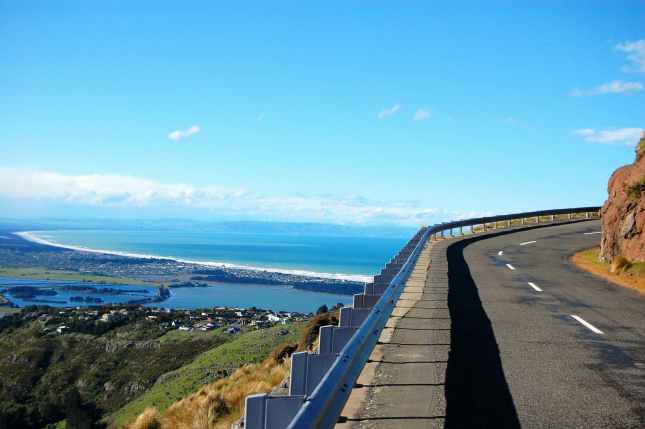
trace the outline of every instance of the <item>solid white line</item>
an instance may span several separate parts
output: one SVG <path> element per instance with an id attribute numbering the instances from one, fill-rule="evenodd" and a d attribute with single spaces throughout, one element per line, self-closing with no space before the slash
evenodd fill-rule
<path id="1" fill-rule="evenodd" d="M 596 231 L 592 232 L 585 232 L 584 235 L 600 234 L 603 232 L 601 231 Z"/>
<path id="2" fill-rule="evenodd" d="M 536 242 L 534 239 L 533 241 L 529 241 L 520 243 L 520 246 L 528 245 L 529 244 L 536 243 Z"/>
<path id="3" fill-rule="evenodd" d="M 532 282 L 528 282 L 529 286 L 531 286 L 534 290 L 538 292 L 542 292 L 543 290 Z"/>
<path id="4" fill-rule="evenodd" d="M 498 253 L 499 256 L 503 255 L 503 251 L 500 250 Z"/>
<path id="5" fill-rule="evenodd" d="M 511 270 L 515 270 L 515 267 L 512 265 L 507 263 L 506 266 Z"/>
<path id="6" fill-rule="evenodd" d="M 586 327 L 595 333 L 600 334 L 604 334 L 603 332 L 580 317 L 576 315 L 571 315 L 572 319 L 573 318 Z"/>

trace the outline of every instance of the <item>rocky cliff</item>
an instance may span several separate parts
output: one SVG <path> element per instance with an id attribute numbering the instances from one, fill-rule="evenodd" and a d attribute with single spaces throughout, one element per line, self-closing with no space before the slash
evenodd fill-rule
<path id="1" fill-rule="evenodd" d="M 645 132 L 636 149 L 636 159 L 634 163 L 617 169 L 612 175 L 608 184 L 608 198 L 601 209 L 602 235 L 600 258 L 610 263 L 616 256 L 622 256 L 631 261 L 645 261 Z"/>

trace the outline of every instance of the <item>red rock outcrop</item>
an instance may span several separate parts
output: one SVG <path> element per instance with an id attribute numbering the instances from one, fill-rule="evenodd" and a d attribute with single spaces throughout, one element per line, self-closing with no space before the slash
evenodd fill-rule
<path id="1" fill-rule="evenodd" d="M 632 164 L 621 167 L 614 172 L 609 180 L 608 187 L 608 197 L 601 210 L 602 234 L 600 258 L 610 263 L 616 256 L 622 256 L 631 261 L 645 261 L 645 132 L 636 150 L 636 161 Z"/>

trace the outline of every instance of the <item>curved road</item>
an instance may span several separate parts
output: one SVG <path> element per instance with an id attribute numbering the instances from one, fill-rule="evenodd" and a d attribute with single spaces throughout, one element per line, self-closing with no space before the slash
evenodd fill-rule
<path id="1" fill-rule="evenodd" d="M 609 283 L 577 269 L 568 262 L 568 257 L 575 251 L 597 245 L 600 239 L 598 220 L 483 236 L 457 241 L 447 249 L 449 265 L 449 289 L 448 304 L 452 321 L 451 348 L 446 376 L 446 428 L 496 427 L 555 428 L 645 428 L 645 295 Z"/>

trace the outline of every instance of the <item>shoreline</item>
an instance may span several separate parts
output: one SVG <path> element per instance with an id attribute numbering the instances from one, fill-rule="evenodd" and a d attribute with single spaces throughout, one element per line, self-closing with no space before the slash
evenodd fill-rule
<path id="1" fill-rule="evenodd" d="M 108 250 L 87 248 L 79 246 L 66 245 L 47 240 L 37 235 L 40 231 L 17 231 L 12 233 L 30 242 L 48 246 L 88 253 L 103 254 L 131 258 L 154 260 L 161 260 L 194 265 L 202 266 L 210 268 L 225 268 L 270 273 L 282 274 L 312 278 L 331 280 L 336 280 L 354 282 L 369 283 L 373 281 L 373 276 L 366 275 L 318 272 L 304 270 L 249 266 L 222 262 L 198 261 L 172 257 Z"/>

